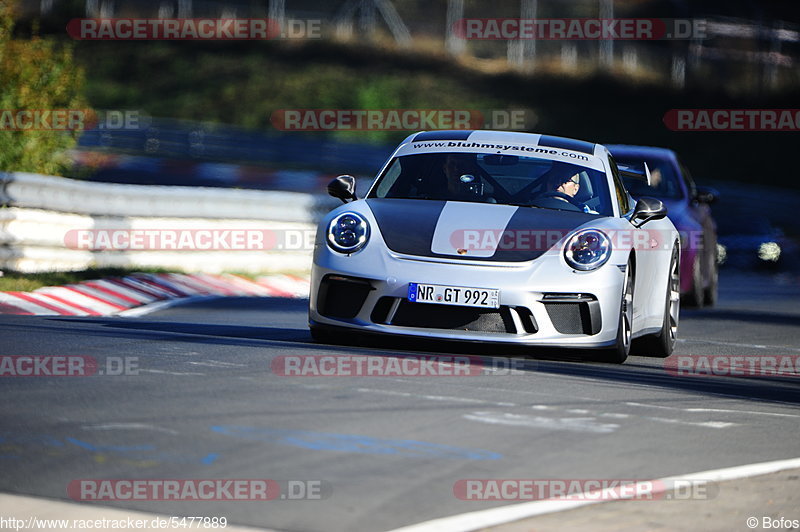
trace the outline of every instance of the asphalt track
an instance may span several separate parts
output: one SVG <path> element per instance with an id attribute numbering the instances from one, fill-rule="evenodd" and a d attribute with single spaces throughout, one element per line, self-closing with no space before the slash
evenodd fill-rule
<path id="1" fill-rule="evenodd" d="M 576 360 L 573 353 L 548 353 L 545 358 L 521 358 L 524 352 L 459 345 L 386 343 L 349 347 L 313 344 L 306 329 L 306 301 L 263 298 L 231 298 L 201 301 L 136 318 L 84 318 L 0 315 L 0 355 L 74 355 L 94 357 L 103 368 L 125 359 L 139 366 L 132 374 L 79 377 L 2 377 L 3 405 L 0 415 L 0 492 L 66 500 L 68 483 L 77 479 L 263 479 L 319 481 L 322 499 L 255 501 L 115 501 L 103 505 L 170 515 L 226 516 L 230 523 L 291 531 L 378 531 L 514 502 L 463 501 L 454 496 L 454 484 L 461 479 L 649 479 L 800 456 L 800 380 L 796 377 L 680 377 L 665 369 L 663 360 L 632 357 L 622 367 Z M 800 283 L 798 279 L 724 274 L 718 308 L 698 311 L 683 310 L 677 355 L 800 356 Z M 501 370 L 470 377 L 283 377 L 272 372 L 270 362 L 280 355 L 360 354 L 389 357 L 440 353 L 506 357 L 525 363 L 515 375 Z M 492 365 L 503 367 L 506 359 L 485 358 Z"/>

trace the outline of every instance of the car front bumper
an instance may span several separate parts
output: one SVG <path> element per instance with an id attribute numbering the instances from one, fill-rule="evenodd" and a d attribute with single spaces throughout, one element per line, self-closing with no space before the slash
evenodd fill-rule
<path id="1" fill-rule="evenodd" d="M 481 261 L 404 256 L 386 250 L 349 256 L 340 255 L 318 246 L 312 271 L 309 318 L 310 327 L 354 329 L 366 332 L 456 340 L 495 342 L 555 347 L 597 348 L 613 345 L 616 340 L 626 256 L 615 252 L 605 265 L 592 272 L 577 272 L 568 267 L 559 253 L 549 252 L 537 259 L 526 263 L 496 263 Z M 408 286 L 411 282 L 474 288 L 500 289 L 500 309 L 478 309 L 426 303 L 412 303 L 407 300 Z"/>

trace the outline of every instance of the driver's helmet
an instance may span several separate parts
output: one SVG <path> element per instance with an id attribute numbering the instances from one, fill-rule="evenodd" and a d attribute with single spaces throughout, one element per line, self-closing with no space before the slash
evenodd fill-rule
<path id="1" fill-rule="evenodd" d="M 548 176 L 547 180 L 546 191 L 554 191 L 558 188 L 563 184 L 572 179 L 578 173 L 573 169 L 562 169 L 561 171 L 555 172 L 551 175 Z"/>

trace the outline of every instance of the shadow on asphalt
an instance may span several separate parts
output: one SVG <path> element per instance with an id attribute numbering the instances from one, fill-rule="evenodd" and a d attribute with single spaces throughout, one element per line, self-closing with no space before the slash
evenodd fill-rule
<path id="1" fill-rule="evenodd" d="M 519 369 L 534 375 L 538 373 L 587 378 L 629 384 L 635 384 L 712 395 L 724 395 L 756 401 L 776 401 L 800 404 L 799 382 L 798 378 L 690 376 L 676 376 L 668 371 L 663 360 L 632 357 L 623 365 L 604 364 L 590 361 L 591 353 L 574 350 L 541 349 L 462 342 L 447 342 L 422 339 L 405 339 L 393 337 L 358 337 L 352 345 L 314 343 L 307 328 L 223 324 L 194 323 L 163 320 L 167 317 L 162 312 L 159 320 L 107 318 L 50 318 L 36 327 L 57 331 L 66 335 L 75 333 L 75 329 L 66 325 L 77 321 L 98 325 L 102 328 L 82 327 L 81 334 L 109 337 L 134 338 L 142 340 L 253 347 L 296 347 L 298 353 L 379 355 L 397 357 L 452 354 L 485 357 L 480 363 L 489 368 L 496 366 L 491 360 L 496 357 L 525 358 Z M 231 300 L 212 300 L 197 305 L 216 310 L 235 309 L 242 310 Z M 745 315 L 749 314 L 721 310 L 720 314 Z M 266 305 L 261 301 L 256 307 L 263 311 Z M 55 322 L 67 322 L 60 328 Z M 713 313 L 709 313 L 709 319 L 713 319 Z"/>
<path id="2" fill-rule="evenodd" d="M 700 310 L 687 310 L 681 309 L 681 317 L 698 321 L 715 320 L 725 320 L 764 324 L 785 325 L 800 327 L 800 314 L 778 313 L 742 310 L 718 309 L 711 308 Z"/>

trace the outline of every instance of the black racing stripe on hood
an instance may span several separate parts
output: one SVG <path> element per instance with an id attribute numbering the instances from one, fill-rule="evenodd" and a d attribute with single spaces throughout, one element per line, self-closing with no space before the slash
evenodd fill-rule
<path id="1" fill-rule="evenodd" d="M 422 256 L 431 256 L 431 243 L 439 216 L 446 202 L 432 200 L 386 199 L 370 198 L 365 201 L 375 217 L 380 231 L 388 248 L 398 253 Z"/>
<path id="2" fill-rule="evenodd" d="M 410 255 L 439 258 L 496 262 L 523 262 L 536 259 L 548 250 L 547 241 L 548 236 L 554 234 L 563 236 L 589 221 L 598 219 L 601 217 L 581 212 L 561 211 L 537 208 L 521 207 L 514 213 L 505 228 L 512 238 L 511 242 L 521 242 L 521 245 L 500 246 L 492 257 L 478 257 L 466 255 L 456 257 L 431 252 L 431 248 L 433 237 L 438 221 L 446 202 L 429 200 L 389 199 L 370 198 L 365 201 L 377 220 L 378 227 L 389 249 L 395 252 Z M 541 241 L 544 245 L 537 244 L 537 234 Z M 464 224 L 469 227 L 467 219 Z"/>
<path id="3" fill-rule="evenodd" d="M 548 135 L 542 135 L 539 141 L 539 146 L 559 148 L 586 153 L 592 155 L 594 154 L 595 144 L 583 141 Z"/>
<path id="4" fill-rule="evenodd" d="M 534 260 L 546 252 L 554 242 L 556 236 L 564 237 L 578 227 L 594 219 L 598 219 L 598 216 L 581 212 L 564 211 L 529 207 L 521 207 L 511 218 L 506 227 L 506 240 L 510 249 L 505 249 L 501 244 L 495 253 L 489 260 L 503 262 L 520 262 Z"/>
<path id="5" fill-rule="evenodd" d="M 473 133 L 473 130 L 440 130 L 438 131 L 431 131 L 419 133 L 414 137 L 413 142 L 423 141 L 444 140 L 467 140 L 469 136 Z"/>

